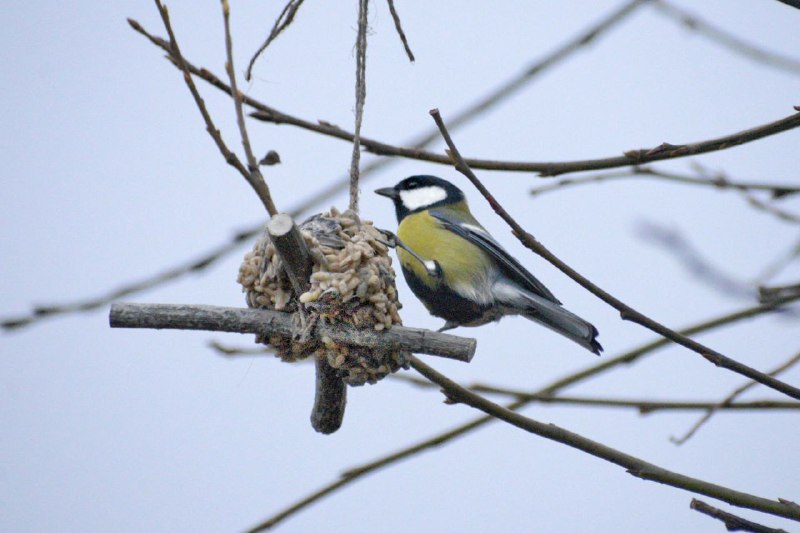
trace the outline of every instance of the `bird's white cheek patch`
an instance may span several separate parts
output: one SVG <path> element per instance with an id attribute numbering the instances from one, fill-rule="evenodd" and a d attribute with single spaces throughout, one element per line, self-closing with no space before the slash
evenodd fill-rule
<path id="1" fill-rule="evenodd" d="M 428 206 L 445 199 L 447 195 L 446 191 L 442 188 L 437 186 L 431 186 L 410 190 L 400 191 L 400 197 L 404 206 L 411 211 L 420 208 Z"/>

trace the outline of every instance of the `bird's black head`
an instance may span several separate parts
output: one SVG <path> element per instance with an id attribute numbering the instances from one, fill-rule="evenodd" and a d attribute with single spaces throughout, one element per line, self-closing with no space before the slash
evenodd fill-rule
<path id="1" fill-rule="evenodd" d="M 428 175 L 419 175 L 409 177 L 401 181 L 394 187 L 377 189 L 375 192 L 380 195 L 385 196 L 393 200 L 395 206 L 398 222 L 409 214 L 428 209 L 433 207 L 461 202 L 465 199 L 463 192 L 455 186 L 447 181 L 437 177 Z"/>

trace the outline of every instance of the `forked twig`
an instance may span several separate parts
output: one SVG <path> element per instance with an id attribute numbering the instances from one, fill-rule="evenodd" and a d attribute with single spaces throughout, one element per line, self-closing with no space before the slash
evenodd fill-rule
<path id="1" fill-rule="evenodd" d="M 249 63 L 245 75 L 245 80 L 250 82 L 252 74 L 252 69 L 256 61 L 271 43 L 275 39 L 292 23 L 297 12 L 305 0 L 289 0 L 276 20 L 268 36 L 264 42 L 255 53 Z"/>
<path id="2" fill-rule="evenodd" d="M 221 0 L 224 25 L 226 55 L 227 59 L 225 67 L 229 77 L 231 90 L 235 109 L 238 127 L 248 166 L 246 179 L 252 183 L 258 184 L 256 191 L 262 199 L 270 216 L 276 215 L 277 211 L 265 180 L 259 169 L 258 161 L 255 157 L 250 143 L 249 136 L 244 119 L 243 104 L 243 96 L 237 87 L 233 58 L 233 48 L 230 27 L 230 8 L 228 0 Z M 185 70 L 186 75 L 190 77 L 188 69 Z"/>
<path id="3" fill-rule="evenodd" d="M 690 508 L 697 511 L 722 521 L 728 531 L 742 531 L 754 533 L 789 533 L 784 530 L 771 528 L 745 519 L 730 513 L 723 511 L 700 500 L 693 498 L 690 505 Z"/>
<path id="4" fill-rule="evenodd" d="M 748 390 L 758 384 L 754 381 L 750 381 L 737 388 L 720 402 L 708 408 L 707 411 L 682 437 L 671 437 L 670 441 L 677 445 L 681 445 L 691 438 L 718 410 L 728 407 L 733 403 L 735 399 Z M 798 353 L 771 371 L 770 370 L 769 375 L 776 376 L 800 362 L 800 353 Z"/>
<path id="5" fill-rule="evenodd" d="M 259 179 L 246 169 L 234 152 L 229 150 L 216 127 L 194 82 L 186 61 L 181 52 L 171 24 L 167 8 L 158 0 L 154 0 L 160 14 L 161 18 L 169 37 L 168 52 L 183 73 L 184 80 L 192 95 L 206 125 L 206 129 L 226 161 L 240 172 L 254 190 L 270 215 L 275 214 L 277 211 L 272 201 L 268 186 L 263 179 Z M 129 23 L 135 28 L 134 22 L 129 19 Z"/>

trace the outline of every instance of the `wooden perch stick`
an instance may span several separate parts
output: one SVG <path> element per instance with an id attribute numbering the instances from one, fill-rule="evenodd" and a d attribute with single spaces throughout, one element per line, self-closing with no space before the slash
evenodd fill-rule
<path id="1" fill-rule="evenodd" d="M 313 265 L 310 252 L 299 229 L 290 215 L 281 212 L 267 222 L 266 229 L 274 245 L 297 296 L 307 291 L 310 287 L 310 278 Z M 344 381 L 337 376 L 335 371 L 324 357 L 315 357 L 315 397 L 310 418 L 312 427 L 319 433 L 330 434 L 340 429 L 345 414 L 347 390 Z"/>
<path id="2" fill-rule="evenodd" d="M 291 314 L 271 310 L 198 305 L 128 303 L 116 303 L 111 305 L 110 326 L 117 328 L 177 329 L 232 332 L 270 336 L 291 337 L 293 330 Z M 341 324 L 335 326 L 318 323 L 313 334 L 317 336 L 327 336 L 336 342 L 369 348 L 384 347 L 388 345 L 415 353 L 434 355 L 468 363 L 475 354 L 476 340 L 428 330 L 395 325 L 391 329 L 380 331 L 361 330 Z"/>
<path id="3" fill-rule="evenodd" d="M 312 262 L 311 255 L 298 228 L 289 214 L 281 213 L 271 218 L 267 223 L 267 231 L 276 250 L 283 262 L 285 270 L 298 297 L 309 289 L 311 284 L 309 280 L 312 272 Z"/>
<path id="4" fill-rule="evenodd" d="M 315 373 L 316 379 L 315 396 L 310 418 L 312 427 L 319 433 L 330 434 L 338 430 L 343 422 L 347 398 L 347 387 L 343 380 L 337 376 L 336 371 L 328 362 L 325 357 L 315 357 Z"/>

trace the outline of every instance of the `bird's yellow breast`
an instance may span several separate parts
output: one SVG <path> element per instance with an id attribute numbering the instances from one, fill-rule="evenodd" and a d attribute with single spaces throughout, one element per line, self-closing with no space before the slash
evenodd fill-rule
<path id="1" fill-rule="evenodd" d="M 491 265 L 491 260 L 488 255 L 475 245 L 442 227 L 441 223 L 425 211 L 406 216 L 400 223 L 397 234 L 402 242 L 424 260 L 435 260 L 441 268 L 445 283 L 456 291 L 460 287 L 465 287 L 476 284 L 485 283 L 488 269 Z M 441 281 L 430 274 L 424 265 L 409 253 L 401 248 L 397 248 L 397 253 L 403 267 L 411 271 L 424 283 L 430 287 L 434 287 Z"/>

